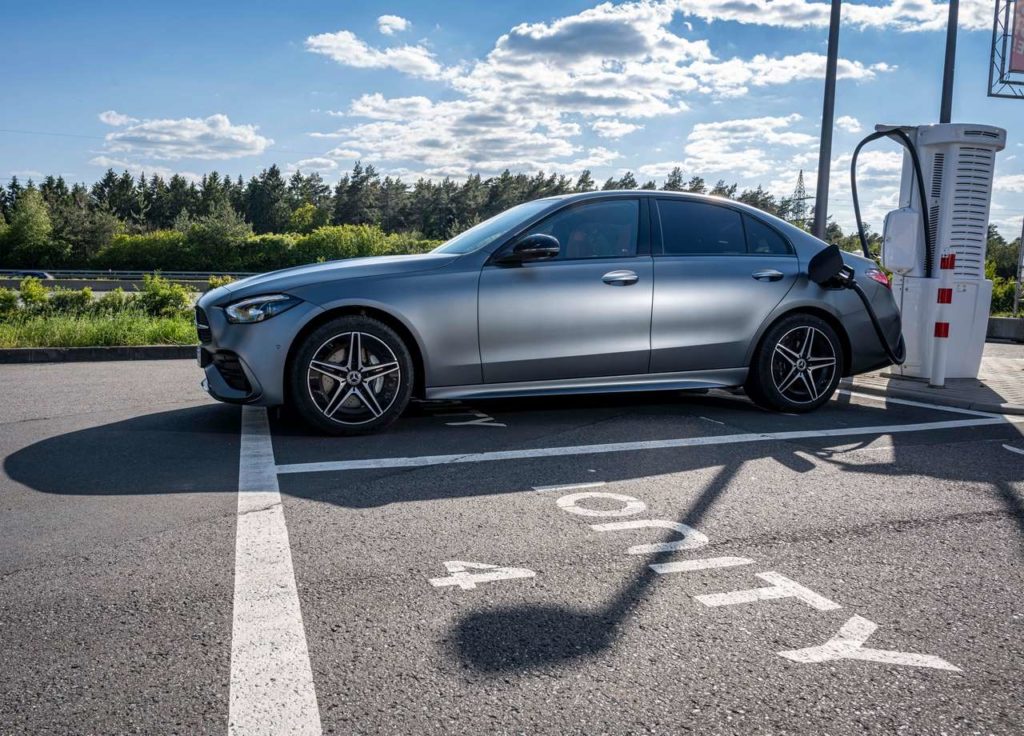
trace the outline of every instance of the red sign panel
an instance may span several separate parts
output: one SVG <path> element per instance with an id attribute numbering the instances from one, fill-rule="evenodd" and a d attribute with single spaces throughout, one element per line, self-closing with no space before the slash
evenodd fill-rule
<path id="1" fill-rule="evenodd" d="M 1009 68 L 1009 72 L 1015 72 L 1024 73 L 1024 0 L 1016 0 L 1014 7 L 1013 34 L 1011 38 L 1011 48 Z"/>

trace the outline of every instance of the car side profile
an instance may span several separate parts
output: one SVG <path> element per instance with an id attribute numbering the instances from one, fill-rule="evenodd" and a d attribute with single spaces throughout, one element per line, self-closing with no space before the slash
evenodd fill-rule
<path id="1" fill-rule="evenodd" d="M 807 277 L 807 262 L 826 245 L 789 223 L 737 202 L 696 195 L 657 191 L 614 191 L 566 195 L 526 202 L 479 224 L 427 254 L 363 258 L 304 266 L 255 276 L 207 292 L 195 309 L 205 389 L 218 400 L 267 406 L 290 404 L 311 424 L 330 434 L 357 434 L 383 429 L 401 415 L 411 398 L 460 399 L 579 393 L 743 387 L 756 404 L 777 411 L 804 412 L 819 407 L 831 397 L 841 377 L 875 369 L 890 362 L 862 302 L 851 291 L 819 285 Z M 885 276 L 869 259 L 843 253 L 843 260 L 867 295 L 890 340 L 899 338 L 899 315 Z"/>

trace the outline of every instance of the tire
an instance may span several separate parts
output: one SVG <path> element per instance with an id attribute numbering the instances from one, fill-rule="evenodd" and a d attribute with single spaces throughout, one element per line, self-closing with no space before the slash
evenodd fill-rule
<path id="1" fill-rule="evenodd" d="M 747 394 L 757 405 L 770 410 L 791 413 L 809 412 L 820 407 L 832 397 L 840 381 L 844 359 L 842 342 L 834 329 L 824 320 L 810 314 L 795 314 L 783 318 L 766 332 L 754 358 L 745 388 Z"/>
<path id="2" fill-rule="evenodd" d="M 403 412 L 409 403 L 414 383 L 414 365 L 409 349 L 393 329 L 378 320 L 366 316 L 352 315 L 333 319 L 306 336 L 299 347 L 291 367 L 289 381 L 294 408 L 308 424 L 328 434 L 341 435 L 357 435 L 377 432 L 392 424 Z M 350 356 L 358 356 L 358 360 L 350 361 Z"/>

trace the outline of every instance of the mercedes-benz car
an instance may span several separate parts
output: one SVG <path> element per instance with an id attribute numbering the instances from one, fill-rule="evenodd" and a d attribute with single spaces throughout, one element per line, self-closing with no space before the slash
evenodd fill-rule
<path id="1" fill-rule="evenodd" d="M 207 292 L 197 303 L 196 318 L 205 388 L 217 400 L 267 406 L 290 405 L 310 424 L 330 434 L 356 434 L 382 429 L 400 417 L 411 399 L 470 399 L 555 394 L 743 387 L 753 401 L 770 410 L 804 413 L 828 401 L 841 377 L 882 367 L 890 361 L 862 303 L 853 291 L 819 285 L 807 277 L 807 263 L 825 244 L 791 224 L 734 201 L 689 194 L 654 191 L 617 191 L 574 194 L 526 202 L 479 223 L 427 254 L 361 258 L 303 266 L 247 278 Z M 842 257 L 867 295 L 890 340 L 899 339 L 899 314 L 885 275 L 868 259 L 845 253 Z"/>

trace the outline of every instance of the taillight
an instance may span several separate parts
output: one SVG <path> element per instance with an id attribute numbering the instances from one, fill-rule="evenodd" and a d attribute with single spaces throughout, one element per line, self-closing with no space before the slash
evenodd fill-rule
<path id="1" fill-rule="evenodd" d="M 877 268 L 870 268 L 866 270 L 865 275 L 871 279 L 883 285 L 887 288 L 892 288 L 888 277 L 883 271 Z"/>

